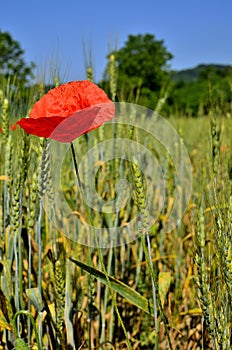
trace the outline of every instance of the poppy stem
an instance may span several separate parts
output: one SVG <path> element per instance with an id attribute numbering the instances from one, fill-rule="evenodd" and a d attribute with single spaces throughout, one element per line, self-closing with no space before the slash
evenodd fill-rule
<path id="1" fill-rule="evenodd" d="M 76 157 L 75 152 L 74 146 L 72 142 L 71 143 L 71 149 L 73 158 L 75 171 L 80 189 L 82 189 L 82 183 L 81 185 L 80 175 L 78 169 Z"/>
<path id="2" fill-rule="evenodd" d="M 122 328 L 126 339 L 129 350 L 133 350 L 125 327 L 119 311 L 117 305 L 117 303 L 115 295 L 113 291 L 110 279 L 106 268 L 105 267 L 101 250 L 98 244 L 98 239 L 97 239 L 95 231 L 93 231 L 95 239 L 97 249 L 100 263 L 104 274 L 106 278 L 111 295 L 113 301 L 113 305 Z M 77 164 L 74 146 L 72 142 L 70 142 L 71 146 L 71 148 L 74 164 L 76 174 L 79 186 L 81 191 L 82 191 L 83 187 L 81 182 Z M 90 220 L 92 228 L 94 226 L 92 217 L 91 212 L 87 204 L 84 204 Z M 91 332 L 89 332 L 90 337 L 89 338 L 89 348 L 91 348 Z M 91 323 L 89 323 L 89 327 L 91 327 Z M 89 256 L 90 259 L 90 254 Z M 90 249 L 89 252 L 90 253 Z"/>

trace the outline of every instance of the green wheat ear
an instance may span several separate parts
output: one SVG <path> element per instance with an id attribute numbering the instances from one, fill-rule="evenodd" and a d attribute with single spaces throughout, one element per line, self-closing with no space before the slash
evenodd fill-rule
<path id="1" fill-rule="evenodd" d="M 215 337 L 215 310 L 211 292 L 210 291 L 208 274 L 209 268 L 206 263 L 205 250 L 206 245 L 205 223 L 205 219 L 203 211 L 201 207 L 198 214 L 197 229 L 197 250 L 195 256 L 195 262 L 197 266 L 198 274 L 196 281 L 197 283 L 200 295 L 200 301 L 203 313 L 209 332 L 214 339 Z"/>
<path id="2" fill-rule="evenodd" d="M 15 349 L 18 350 L 28 350 L 30 349 L 26 343 L 25 343 L 23 339 L 19 338 L 18 337 L 15 341 Z"/>
<path id="3" fill-rule="evenodd" d="M 55 259 L 55 258 L 51 251 L 49 251 L 49 258 L 53 265 L 54 276 L 55 298 L 55 302 L 56 324 L 56 328 L 58 331 L 58 335 L 61 339 L 60 338 L 61 342 L 64 342 L 64 332 L 63 334 L 65 323 L 64 319 L 65 309 L 65 303 L 66 281 L 66 264 L 64 248 L 62 250 L 60 249 L 59 259 Z"/>
<path id="4" fill-rule="evenodd" d="M 134 181 L 136 193 L 137 204 L 140 211 L 143 216 L 143 227 L 146 231 L 149 225 L 148 220 L 148 214 L 146 208 L 145 190 L 144 186 L 143 175 L 138 165 L 138 162 L 135 160 L 132 164 L 132 168 L 134 175 Z"/>
<path id="5" fill-rule="evenodd" d="M 7 98 L 6 97 L 3 101 L 2 110 L 2 129 L 3 139 L 3 143 L 6 144 L 8 139 L 9 133 L 9 120 L 8 116 L 9 102 Z"/>
<path id="6" fill-rule="evenodd" d="M 47 188 L 47 184 L 49 172 L 50 162 L 50 153 L 49 155 L 50 140 L 47 139 L 43 139 L 43 147 L 42 156 L 40 173 L 39 186 L 39 198 L 41 199 L 44 195 Z"/>
<path id="7" fill-rule="evenodd" d="M 109 58 L 109 77 L 110 91 L 112 100 L 115 101 L 117 88 L 117 69 L 115 59 L 115 55 L 113 54 L 111 54 Z"/>
<path id="8" fill-rule="evenodd" d="M 15 235 L 19 234 L 18 233 L 20 218 L 20 178 L 18 175 L 15 179 L 14 183 L 12 199 L 11 206 L 11 229 L 13 234 Z"/>
<path id="9" fill-rule="evenodd" d="M 55 282 L 56 303 L 57 324 L 58 329 L 62 332 L 63 330 L 64 322 L 64 318 L 65 298 L 65 261 L 63 256 L 62 258 L 61 258 L 55 262 L 54 268 Z"/>
<path id="10" fill-rule="evenodd" d="M 31 236 L 33 236 L 34 232 L 34 227 L 35 227 L 37 212 L 36 214 L 38 199 L 37 194 L 38 196 L 38 177 L 37 173 L 33 173 L 32 178 L 32 180 L 30 184 L 29 193 L 28 215 L 27 220 L 28 235 Z"/>
<path id="11" fill-rule="evenodd" d="M 0 104 L 2 104 L 3 100 L 3 91 L 4 90 L 0 89 Z"/>
<path id="12" fill-rule="evenodd" d="M 219 126 L 217 125 L 217 121 L 215 116 L 214 114 L 210 122 L 211 130 L 211 138 L 212 156 L 212 160 L 213 174 L 216 175 L 218 171 L 219 162 L 219 158 L 221 139 L 221 130 Z"/>
<path id="13" fill-rule="evenodd" d="M 87 80 L 90 80 L 88 81 L 93 82 L 93 72 L 92 67 L 88 66 L 90 67 L 87 67 Z"/>
<path id="14" fill-rule="evenodd" d="M 54 81 L 55 87 L 58 87 L 60 84 L 59 77 L 57 76 L 55 76 Z"/>

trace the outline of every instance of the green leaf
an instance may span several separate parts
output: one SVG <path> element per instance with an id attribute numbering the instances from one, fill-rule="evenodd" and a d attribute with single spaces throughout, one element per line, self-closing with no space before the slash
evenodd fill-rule
<path id="1" fill-rule="evenodd" d="M 42 310 L 44 306 L 42 298 L 40 292 L 39 288 L 29 288 L 31 289 L 26 289 L 26 294 L 28 298 L 32 303 L 38 312 L 42 311 Z"/>
<path id="2" fill-rule="evenodd" d="M 19 338 L 18 337 L 15 341 L 15 349 L 18 350 L 29 350 L 29 348 L 27 344 L 25 343 L 23 339 Z"/>
<path id="3" fill-rule="evenodd" d="M 1 288 L 5 296 L 9 299 L 10 299 L 13 293 L 13 284 L 11 267 L 12 263 L 11 259 L 6 259 L 4 260 L 0 260 L 0 266 L 1 264 L 4 268 L 2 272 Z"/>
<path id="4" fill-rule="evenodd" d="M 168 292 L 172 279 L 171 273 L 169 272 L 160 272 L 159 275 L 159 291 L 162 307 L 164 307 L 165 298 L 166 298 Z"/>
<path id="5" fill-rule="evenodd" d="M 129 302 L 147 313 L 152 315 L 153 313 L 153 307 L 146 298 L 133 289 L 122 282 L 113 277 L 109 276 L 110 283 L 113 290 L 115 291 L 123 297 Z M 71 261 L 82 269 L 89 273 L 93 276 L 95 277 L 103 283 L 108 286 L 108 283 L 106 277 L 104 273 L 98 270 L 83 263 L 72 258 L 70 258 Z"/>
<path id="6" fill-rule="evenodd" d="M 7 322 L 5 317 L 1 309 L 0 311 L 0 329 L 3 329 L 12 330 L 11 327 L 11 325 Z"/>

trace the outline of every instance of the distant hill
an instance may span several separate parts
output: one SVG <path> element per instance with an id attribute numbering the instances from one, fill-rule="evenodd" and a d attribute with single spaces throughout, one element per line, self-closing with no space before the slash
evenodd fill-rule
<path id="1" fill-rule="evenodd" d="M 172 75 L 171 79 L 176 82 L 192 82 L 197 80 L 201 72 L 206 70 L 207 69 L 214 69 L 218 72 L 224 73 L 228 71 L 231 71 L 232 67 L 232 66 L 228 65 L 214 64 L 201 64 L 197 66 L 196 67 L 178 71 L 174 71 Z"/>

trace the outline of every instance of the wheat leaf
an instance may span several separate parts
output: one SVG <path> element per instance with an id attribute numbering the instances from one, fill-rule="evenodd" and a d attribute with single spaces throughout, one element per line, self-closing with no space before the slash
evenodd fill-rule
<path id="1" fill-rule="evenodd" d="M 115 291 L 123 297 L 129 302 L 147 313 L 152 315 L 153 311 L 153 307 L 146 298 L 133 289 L 122 282 L 111 276 L 109 276 L 110 283 L 113 290 Z M 82 269 L 89 273 L 96 278 L 106 285 L 108 285 L 108 283 L 106 277 L 104 273 L 77 260 L 70 258 L 71 261 Z"/>

